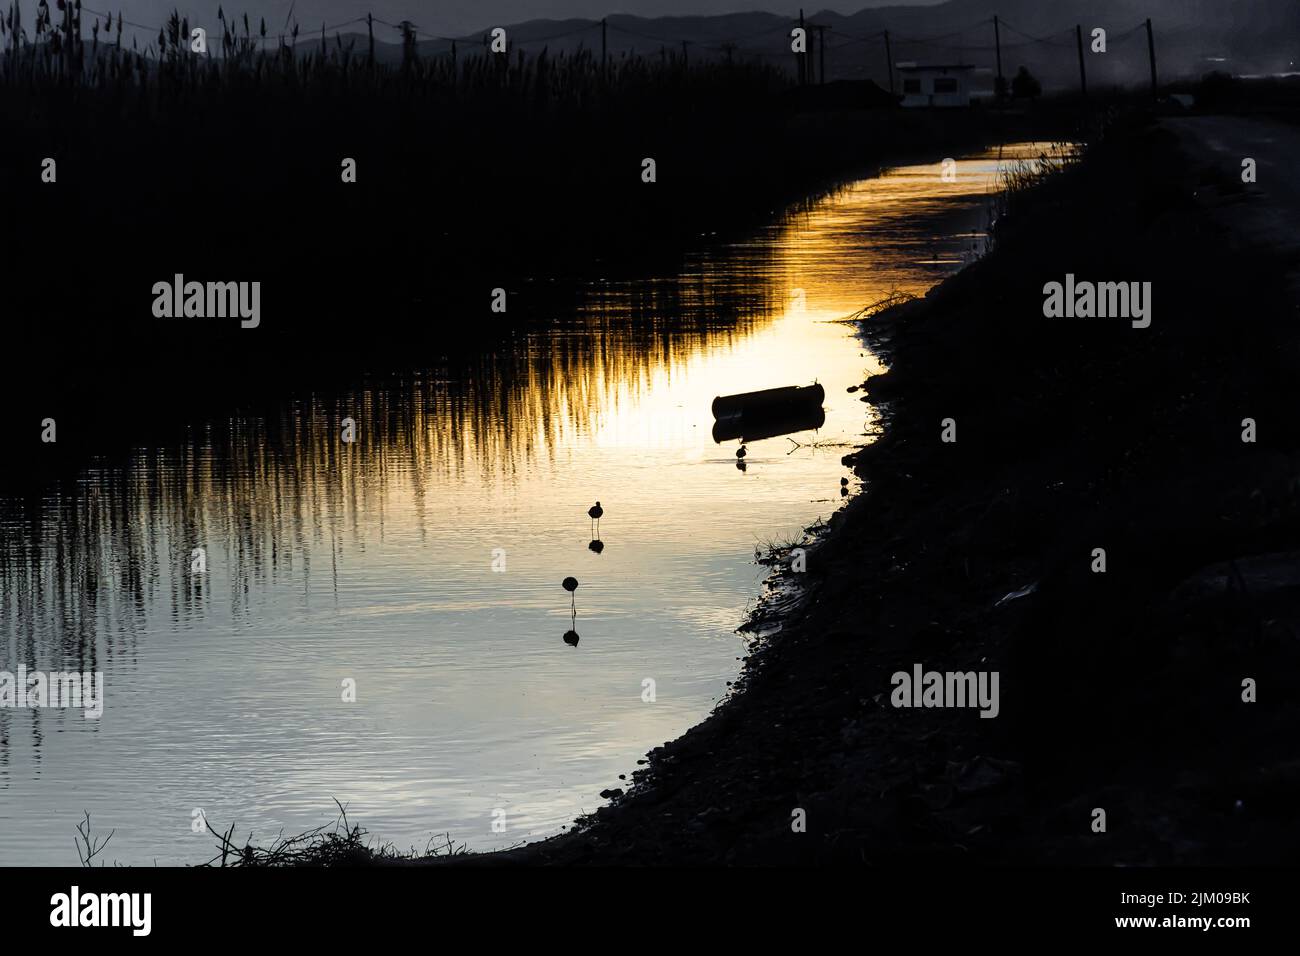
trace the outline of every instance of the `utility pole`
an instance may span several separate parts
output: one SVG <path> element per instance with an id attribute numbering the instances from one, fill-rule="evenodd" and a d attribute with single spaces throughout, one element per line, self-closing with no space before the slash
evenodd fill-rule
<path id="1" fill-rule="evenodd" d="M 1153 99 L 1158 98 L 1158 91 L 1156 57 L 1154 44 L 1152 23 L 1150 18 L 1146 18 L 1145 24 L 1148 40 L 1148 47 L 1150 63 L 1151 91 Z"/>
<path id="2" fill-rule="evenodd" d="M 602 71 L 607 71 L 607 29 L 606 18 L 602 18 L 601 25 Z"/>
<path id="3" fill-rule="evenodd" d="M 1076 36 L 1082 95 L 1085 100 L 1087 99 L 1087 85 L 1084 50 L 1081 25 L 1076 24 Z"/>
<path id="4" fill-rule="evenodd" d="M 820 76 L 819 85 L 825 85 L 825 39 L 824 35 L 827 27 L 822 25 L 815 25 L 818 32 L 818 38 L 820 65 Z"/>
<path id="5" fill-rule="evenodd" d="M 806 49 L 807 41 L 807 34 L 805 25 L 803 9 L 800 7 L 799 16 L 799 25 L 801 36 L 805 45 L 805 49 L 799 53 L 799 81 L 800 85 L 805 85 L 807 81 L 807 53 Z"/>
<path id="6" fill-rule="evenodd" d="M 373 14 L 367 14 L 368 34 L 368 60 L 369 66 L 372 70 L 374 66 L 374 45 L 373 22 Z"/>
<path id="7" fill-rule="evenodd" d="M 1000 48 L 1000 29 L 999 18 L 995 15 L 993 19 L 995 33 L 996 65 L 995 99 L 1001 101 L 1005 87 L 1005 82 L 1002 69 L 1001 53 Z"/>
<path id="8" fill-rule="evenodd" d="M 895 91 L 895 86 L 892 53 L 889 32 L 886 30 L 883 34 L 886 54 L 890 94 L 893 95 Z"/>
<path id="9" fill-rule="evenodd" d="M 403 73 L 409 72 L 414 68 L 416 57 L 416 41 L 414 24 L 404 19 L 399 25 L 401 32 L 402 39 Z"/>

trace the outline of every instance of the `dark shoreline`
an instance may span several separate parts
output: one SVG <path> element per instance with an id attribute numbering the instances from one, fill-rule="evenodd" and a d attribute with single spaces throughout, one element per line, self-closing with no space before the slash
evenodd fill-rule
<path id="1" fill-rule="evenodd" d="M 1274 590 L 1257 597 L 1259 574 L 1247 568 L 1241 591 L 1219 583 L 1213 567 L 1244 556 L 1286 550 L 1300 540 L 1300 500 L 1291 481 L 1300 428 L 1285 419 L 1296 398 L 1280 264 L 1223 232 L 1204 212 L 1207 191 L 1230 203 L 1239 191 L 1228 177 L 1199 167 L 1178 150 L 1171 134 L 1138 118 L 1115 125 L 1080 167 L 1012 198 L 993 252 L 916 302 L 877 316 L 866 330 L 891 369 L 864 386 L 888 416 L 884 437 L 847 458 L 866 486 L 831 522 L 831 532 L 809 556 L 806 596 L 774 640 L 764 641 L 747 660 L 736 690 L 704 723 L 650 753 L 630 790 L 562 835 L 509 851 L 452 857 L 467 865 L 547 864 L 1018 863 L 1150 864 L 1267 863 L 1291 859 L 1300 831 L 1291 815 L 1300 780 L 1280 743 L 1293 736 L 1297 649 Z M 1156 288 L 1154 325 L 1048 323 L 1041 317 L 1042 283 L 1070 272 L 1107 279 L 1149 279 Z M 916 664 L 940 670 L 999 670 L 1003 692 L 999 719 L 982 721 L 971 710 L 890 708 L 890 674 Z M 1242 705 L 1239 676 L 1268 674 L 1270 700 Z M 1268 445 L 1240 442 L 1242 409 L 1271 424 Z M 961 430 L 956 444 L 939 443 L 940 422 L 953 408 Z M 1108 550 L 1107 574 L 1090 572 L 1091 549 L 1102 541 Z M 1096 807 L 1110 815 L 1106 834 L 1090 828 Z M 1195 277 L 1236 275 L 1232 290 Z M 807 833 L 791 832 L 795 809 L 806 813 Z M 1236 314 L 1258 319 L 1225 326 L 1220 317 Z M 997 605 L 1029 584 L 1032 594 Z M 1053 245 L 1064 221 L 1076 227 Z"/>

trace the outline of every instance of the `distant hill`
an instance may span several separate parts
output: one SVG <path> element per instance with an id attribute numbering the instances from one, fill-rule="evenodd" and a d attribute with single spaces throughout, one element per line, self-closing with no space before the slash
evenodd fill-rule
<path id="1" fill-rule="evenodd" d="M 950 0 L 936 5 L 896 5 L 869 7 L 852 14 L 806 10 L 813 42 L 812 67 L 828 79 L 870 80 L 887 87 L 888 70 L 882 31 L 889 30 L 894 62 L 966 62 L 978 67 L 977 86 L 991 88 L 995 65 L 993 16 L 1000 17 L 1003 73 L 1011 75 L 1023 64 L 1049 89 L 1075 87 L 1079 79 L 1074 25 L 1082 25 L 1086 44 L 1094 27 L 1107 30 L 1108 52 L 1084 55 L 1090 87 L 1144 84 L 1149 76 L 1145 30 L 1139 28 L 1148 15 L 1153 20 L 1159 71 L 1162 79 L 1201 75 L 1215 68 L 1243 74 L 1293 71 L 1300 56 L 1300 0 L 1043 0 Z M 607 16 L 605 33 L 609 55 L 685 55 L 692 59 L 755 58 L 795 70 L 788 33 L 796 18 L 784 13 L 749 12 L 701 16 L 642 17 L 623 13 Z M 273 49 L 291 6 L 300 28 L 300 46 L 318 43 L 321 22 L 329 26 L 328 37 L 355 35 L 357 50 L 365 50 L 365 24 L 355 22 L 365 9 L 355 0 L 280 0 L 264 4 L 269 47 Z M 505 24 L 512 45 L 532 53 L 545 49 L 552 53 L 601 49 L 601 28 L 597 17 L 531 20 Z M 421 56 L 448 54 L 452 44 L 427 23 L 463 20 L 477 7 L 476 0 L 454 1 L 416 20 Z M 387 22 L 375 22 L 377 54 L 387 62 L 400 59 L 398 19 L 411 0 L 376 0 L 372 9 Z M 478 49 L 491 23 L 456 40 L 462 56 Z M 145 24 L 133 10 L 160 7 L 160 0 L 148 4 L 135 0 L 126 18 Z M 564 6 L 606 6 L 609 0 L 576 0 Z M 34 5 L 24 0 L 24 22 L 34 22 Z M 214 24 L 216 4 L 192 5 L 208 14 Z M 226 16 L 234 22 L 239 0 L 232 0 Z M 152 37 L 143 29 L 135 34 L 142 44 Z M 520 8 L 537 9 L 537 2 L 525 2 Z M 256 35 L 260 16 L 250 17 Z M 707 8 L 705 3 L 687 4 L 691 9 Z M 825 37 L 824 53 L 815 43 Z"/>
<path id="2" fill-rule="evenodd" d="M 436 0 L 312 0 L 115 0 L 89 0 L 88 7 L 115 14 L 120 9 L 126 19 L 144 23 L 161 23 L 176 7 L 193 20 L 214 19 L 219 3 L 229 15 L 247 12 L 255 24 L 264 17 L 270 30 L 279 30 L 292 10 L 304 31 L 353 19 L 368 12 L 393 24 L 407 18 L 429 33 L 456 36 L 491 26 L 516 24 L 543 19 L 559 20 L 576 19 L 594 20 L 615 13 L 651 19 L 663 16 L 716 16 L 757 9 L 784 16 L 796 15 L 801 6 L 811 8 L 811 0 Z M 889 0 L 834 0 L 823 5 L 844 13 L 889 4 Z M 32 23 L 37 0 L 21 0 L 26 23 Z M 905 0 L 905 4 L 934 4 L 937 0 Z"/>
<path id="3" fill-rule="evenodd" d="M 1000 17 L 1003 73 L 1011 75 L 1023 64 L 1049 88 L 1072 88 L 1079 82 L 1075 24 L 1082 25 L 1090 86 L 1145 84 L 1149 78 L 1145 17 L 1153 20 L 1158 70 L 1163 79 L 1199 76 L 1215 68 L 1243 74 L 1295 71 L 1300 55 L 1300 0 L 1148 0 L 1140 5 L 1127 0 L 952 0 L 934 7 L 892 6 L 867 9 L 851 15 L 807 10 L 806 23 L 824 25 L 825 45 L 826 79 L 870 79 L 885 87 L 888 82 L 884 41 L 877 34 L 889 30 L 894 62 L 966 62 L 982 68 L 983 84 L 991 88 L 996 62 L 992 17 Z M 643 18 L 625 15 L 609 15 L 606 34 L 610 54 L 680 52 L 684 41 L 689 58 L 756 57 L 794 69 L 794 57 L 789 51 L 791 17 L 766 13 L 741 13 L 722 16 Z M 508 37 L 528 51 L 600 49 L 601 33 L 597 20 L 533 20 L 507 27 Z M 1107 31 L 1107 53 L 1091 53 L 1091 31 L 1099 26 Z M 434 55 L 450 48 L 447 42 L 423 41 L 421 54 Z M 823 56 L 814 46 L 813 67 L 820 75 Z"/>

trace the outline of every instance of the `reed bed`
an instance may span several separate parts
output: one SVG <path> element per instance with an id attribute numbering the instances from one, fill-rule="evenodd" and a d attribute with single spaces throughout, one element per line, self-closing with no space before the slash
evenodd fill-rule
<path id="1" fill-rule="evenodd" d="M 141 47 L 137 31 L 124 31 L 124 17 L 84 12 L 79 1 L 58 0 L 54 11 L 42 0 L 33 24 L 25 24 L 16 2 L 0 20 L 0 39 L 4 40 L 0 77 L 8 88 L 75 87 L 140 95 L 152 106 L 218 96 L 251 89 L 304 96 L 362 94 L 370 98 L 397 96 L 408 102 L 472 102 L 506 95 L 535 109 L 591 109 L 607 103 L 650 96 L 683 99 L 707 88 L 709 101 L 769 94 L 791 86 L 788 71 L 763 61 L 703 60 L 689 64 L 684 56 L 664 50 L 660 56 L 618 55 L 604 59 L 593 50 L 551 52 L 545 47 L 529 51 L 516 47 L 503 54 L 452 50 L 423 56 L 409 28 L 403 30 L 400 61 L 394 63 L 374 38 L 374 24 L 362 24 L 367 34 L 334 32 L 311 41 L 296 21 L 283 33 L 269 38 L 265 21 L 218 13 L 220 35 L 208 36 L 206 53 L 191 50 L 191 22 L 175 10 L 155 37 Z"/>

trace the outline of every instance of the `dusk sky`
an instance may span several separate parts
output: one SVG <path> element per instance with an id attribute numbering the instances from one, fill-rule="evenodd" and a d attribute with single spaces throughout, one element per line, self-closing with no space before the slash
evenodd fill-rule
<path id="1" fill-rule="evenodd" d="M 895 0 L 891 4 L 866 0 L 834 0 L 801 4 L 800 0 L 450 0 L 432 4 L 421 0 L 230 0 L 224 4 L 226 13 L 248 12 L 251 16 L 265 16 L 269 27 L 282 25 L 292 6 L 295 19 L 304 26 L 325 21 L 331 25 L 371 11 L 378 18 L 393 21 L 409 18 L 427 33 L 459 34 L 494 24 L 515 23 L 538 19 L 595 18 L 620 12 L 645 17 L 718 14 L 760 11 L 794 14 L 803 6 L 808 12 L 829 9 L 848 14 L 870 7 L 932 5 L 936 0 Z M 88 9 L 116 12 L 120 8 L 126 19 L 142 23 L 161 23 L 172 9 L 178 8 L 192 17 L 211 11 L 214 16 L 217 4 L 208 0 L 129 0 L 115 5 L 106 0 L 91 0 Z"/>

